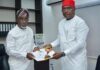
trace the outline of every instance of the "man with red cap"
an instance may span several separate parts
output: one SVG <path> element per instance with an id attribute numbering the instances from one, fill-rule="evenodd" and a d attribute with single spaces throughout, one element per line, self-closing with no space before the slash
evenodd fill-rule
<path id="1" fill-rule="evenodd" d="M 64 17 L 66 17 L 62 20 L 60 22 L 58 26 L 58 38 L 56 40 L 49 44 L 46 44 L 45 47 L 50 46 L 50 47 L 54 47 L 60 45 L 61 51 L 62 52 L 56 52 L 53 57 L 53 59 L 57 59 L 61 58 L 62 68 L 62 70 L 87 70 L 87 62 L 86 47 L 86 40 L 89 29 L 84 20 L 79 17 L 76 15 L 75 14 L 75 4 L 74 0 L 63 0 L 62 3 L 62 11 Z"/>
<path id="2" fill-rule="evenodd" d="M 32 62 L 34 57 L 33 56 L 30 52 L 32 52 L 34 48 L 35 47 L 36 47 L 34 43 L 33 42 L 33 30 L 28 26 L 29 14 L 27 10 L 25 9 L 21 9 L 19 10 L 18 11 L 16 16 L 17 20 L 17 24 L 14 28 L 10 30 L 7 36 L 6 41 L 6 51 L 9 56 L 9 60 L 8 60 L 10 68 L 10 70 L 34 70 Z"/>

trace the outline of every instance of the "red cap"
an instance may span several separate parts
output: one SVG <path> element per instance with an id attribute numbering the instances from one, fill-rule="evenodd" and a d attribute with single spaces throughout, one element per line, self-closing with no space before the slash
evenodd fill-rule
<path id="1" fill-rule="evenodd" d="M 73 0 L 62 0 L 62 7 L 69 6 L 73 7 L 74 9 L 75 7 L 75 1 Z"/>

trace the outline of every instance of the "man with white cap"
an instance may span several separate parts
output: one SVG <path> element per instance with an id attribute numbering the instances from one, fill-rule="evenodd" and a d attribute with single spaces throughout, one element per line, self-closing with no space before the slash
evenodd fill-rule
<path id="1" fill-rule="evenodd" d="M 17 25 L 8 33 L 6 41 L 6 51 L 9 56 L 9 60 L 8 60 L 10 68 L 10 70 L 30 70 L 29 68 L 32 68 L 33 66 L 32 64 L 32 67 L 29 66 L 31 66 L 31 62 L 33 63 L 31 60 L 34 58 L 31 53 L 28 52 L 32 52 L 35 46 L 34 42 L 33 41 L 33 32 L 31 28 L 26 25 L 28 25 L 29 15 L 28 11 L 25 9 L 20 9 L 17 13 L 16 18 L 17 16 Z M 31 69 L 31 70 L 35 70 L 33 69 Z"/>
<path id="2" fill-rule="evenodd" d="M 62 70 L 87 70 L 87 57 L 86 53 L 87 55 L 86 50 L 86 40 L 89 29 L 84 20 L 79 17 L 76 15 L 75 14 L 75 1 L 73 0 L 63 0 L 62 3 L 62 11 L 64 18 L 65 19 L 61 20 L 58 26 L 58 38 L 56 40 L 49 44 L 47 44 L 43 47 L 54 47 L 58 45 L 60 45 L 61 51 L 62 52 L 56 52 L 53 57 L 53 59 L 57 59 L 61 58 Z"/>

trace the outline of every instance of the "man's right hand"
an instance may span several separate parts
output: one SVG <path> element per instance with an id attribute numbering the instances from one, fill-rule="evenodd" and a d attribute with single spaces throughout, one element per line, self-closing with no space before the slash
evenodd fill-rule
<path id="1" fill-rule="evenodd" d="M 33 52 L 38 51 L 41 49 L 39 47 L 35 47 L 33 50 Z"/>
<path id="2" fill-rule="evenodd" d="M 30 60 L 34 59 L 34 57 L 31 53 L 27 53 L 27 58 Z"/>

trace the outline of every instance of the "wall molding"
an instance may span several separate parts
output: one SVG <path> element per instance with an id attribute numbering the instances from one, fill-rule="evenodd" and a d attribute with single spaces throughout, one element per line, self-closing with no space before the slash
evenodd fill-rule
<path id="1" fill-rule="evenodd" d="M 85 3 L 86 4 L 76 5 L 76 9 L 78 9 L 90 7 L 98 5 L 100 5 L 100 0 L 96 0 L 98 1 L 93 1 Z M 51 6 L 55 4 L 61 3 L 63 1 L 59 1 L 55 2 L 49 3 L 47 1 L 47 5 Z"/>
<path id="2" fill-rule="evenodd" d="M 78 5 L 76 5 L 76 9 L 78 9 L 90 7 L 100 5 L 100 1 L 92 1 L 84 4 Z"/>
<path id="3" fill-rule="evenodd" d="M 63 2 L 61 1 L 56 1 L 58 2 L 48 3 L 46 4 L 48 5 L 52 5 Z"/>
<path id="4" fill-rule="evenodd" d="M 93 60 L 97 60 L 97 57 L 93 56 L 87 56 L 88 58 Z"/>
<path id="5" fill-rule="evenodd" d="M 0 6 L 0 9 L 12 10 L 15 10 L 15 7 L 10 7 Z"/>

